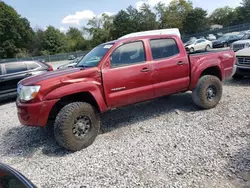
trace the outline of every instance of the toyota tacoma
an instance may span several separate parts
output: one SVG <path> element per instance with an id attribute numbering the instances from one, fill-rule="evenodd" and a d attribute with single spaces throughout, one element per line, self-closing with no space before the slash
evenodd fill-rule
<path id="1" fill-rule="evenodd" d="M 75 68 L 70 69 L 58 70 L 27 78 L 19 82 L 18 87 L 18 95 L 16 103 L 18 111 L 18 117 L 21 124 L 28 126 L 48 127 L 52 125 L 55 138 L 58 144 L 67 149 L 74 151 L 78 151 L 91 145 L 97 136 L 100 128 L 100 114 L 111 109 L 128 105 L 180 92 L 192 91 L 192 99 L 197 106 L 203 109 L 208 109 L 213 108 L 220 102 L 222 95 L 222 81 L 230 77 L 233 73 L 236 61 L 235 55 L 232 50 L 216 51 L 187 54 L 184 46 L 180 38 L 175 35 L 152 35 L 150 36 L 141 36 L 125 38 L 99 45 L 92 50 L 77 64 Z"/>

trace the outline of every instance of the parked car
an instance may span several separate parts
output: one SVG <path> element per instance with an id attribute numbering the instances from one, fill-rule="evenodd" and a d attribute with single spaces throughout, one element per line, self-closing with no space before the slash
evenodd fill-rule
<path id="1" fill-rule="evenodd" d="M 239 40 L 239 36 L 235 35 L 227 35 L 223 36 L 218 39 L 214 41 L 213 42 L 213 48 L 229 47 L 232 43 L 238 40 Z"/>
<path id="2" fill-rule="evenodd" d="M 50 65 L 37 61 L 24 61 L 22 62 L 18 62 L 4 63 L 0 64 L 0 100 L 3 100 L 9 98 L 16 97 L 17 91 L 17 83 L 21 80 L 27 77 L 37 75 L 44 73 L 48 71 L 52 71 L 53 69 Z"/>
<path id="3" fill-rule="evenodd" d="M 236 66 L 237 68 L 235 74 L 233 76 L 234 79 L 240 79 L 244 77 L 245 76 L 250 76 L 250 48 L 245 48 L 241 50 L 240 50 L 235 53 L 237 58 L 237 62 Z"/>
<path id="4" fill-rule="evenodd" d="M 185 47 L 187 51 L 192 53 L 193 52 L 200 50 L 205 50 L 207 51 L 211 49 L 212 47 L 212 42 L 208 40 L 204 39 L 196 39 L 198 40 L 194 40 L 189 42 L 185 44 Z"/>
<path id="5" fill-rule="evenodd" d="M 69 60 L 74 60 L 76 57 L 74 55 L 70 55 L 68 59 Z"/>
<path id="6" fill-rule="evenodd" d="M 100 118 L 99 114 L 112 109 L 176 93 L 188 91 L 192 91 L 192 97 L 195 104 L 203 109 L 208 109 L 213 108 L 220 102 L 222 95 L 222 81 L 228 78 L 233 74 L 234 66 L 236 60 L 234 52 L 230 50 L 219 51 L 204 53 L 196 53 L 188 55 L 180 38 L 175 35 L 155 35 L 153 36 L 143 36 L 123 39 L 114 41 L 99 45 L 88 53 L 75 68 L 58 70 L 50 73 L 22 80 L 18 85 L 18 97 L 16 103 L 19 121 L 22 125 L 44 127 L 53 125 L 54 135 L 57 143 L 63 147 L 73 151 L 77 151 L 87 147 L 93 143 L 100 129 Z"/>
<path id="7" fill-rule="evenodd" d="M 15 169 L 11 167 L 10 166 L 3 163 L 0 163 L 0 188 L 36 188 L 36 186 L 28 179 L 25 176 Z"/>
<path id="8" fill-rule="evenodd" d="M 64 64 L 62 65 L 57 68 L 58 69 L 68 68 L 72 68 L 76 66 L 83 57 L 79 57 L 74 60 L 69 62 L 70 63 Z"/>
<path id="9" fill-rule="evenodd" d="M 209 35 L 205 38 L 208 40 L 212 41 L 216 40 L 216 36 L 212 34 L 207 34 Z"/>
<path id="10" fill-rule="evenodd" d="M 232 48 L 235 52 L 244 48 L 246 48 L 250 47 L 250 33 L 248 32 L 246 32 L 244 36 L 240 38 L 241 39 L 237 41 L 232 43 L 231 46 L 231 50 Z"/>

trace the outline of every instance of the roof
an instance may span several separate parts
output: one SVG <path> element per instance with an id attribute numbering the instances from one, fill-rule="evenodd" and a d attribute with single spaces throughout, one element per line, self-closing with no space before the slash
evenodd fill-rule
<path id="1" fill-rule="evenodd" d="M 102 45 L 117 44 L 115 43 L 122 42 L 127 42 L 135 40 L 152 39 L 164 38 L 171 37 L 169 38 L 175 37 L 179 37 L 176 35 L 172 34 L 168 34 L 166 35 L 150 35 L 140 36 L 132 37 L 121 39 L 111 41 L 101 44 Z"/>

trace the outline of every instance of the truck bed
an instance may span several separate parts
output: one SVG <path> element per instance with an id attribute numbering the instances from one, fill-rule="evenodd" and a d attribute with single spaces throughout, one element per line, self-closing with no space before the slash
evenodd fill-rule
<path id="1" fill-rule="evenodd" d="M 187 54 L 191 56 L 195 55 L 208 54 L 213 53 L 227 51 L 231 49 L 220 48 L 222 49 L 217 48 L 219 49 L 213 49 L 209 51 L 203 50 L 201 50 L 193 52 L 187 52 Z"/>

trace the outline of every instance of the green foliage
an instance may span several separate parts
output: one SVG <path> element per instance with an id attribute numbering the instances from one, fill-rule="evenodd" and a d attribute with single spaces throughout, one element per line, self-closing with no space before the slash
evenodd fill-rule
<path id="1" fill-rule="evenodd" d="M 183 21 L 183 29 L 184 33 L 188 34 L 192 34 L 196 33 L 201 32 L 209 28 L 207 16 L 207 11 L 204 10 L 200 8 L 196 8 L 189 11 L 188 12 L 186 16 Z"/>
<path id="2" fill-rule="evenodd" d="M 219 24 L 224 26 L 228 26 L 233 24 L 236 20 L 235 19 L 237 18 L 235 9 L 231 8 L 227 6 L 225 7 L 216 9 L 210 16 L 210 20 L 211 24 Z"/>
<path id="3" fill-rule="evenodd" d="M 143 4 L 139 10 L 131 6 L 123 10 L 120 10 L 117 14 L 112 16 L 105 14 L 95 17 L 88 21 L 87 25 L 81 30 L 72 27 L 65 33 L 60 32 L 60 31 L 52 26 L 49 26 L 46 30 L 38 29 L 32 30 L 29 21 L 25 18 L 21 17 L 13 8 L 0 0 L 0 59 L 5 58 L 22 57 L 44 55 L 52 55 L 58 53 L 70 52 L 82 50 L 88 50 L 104 42 L 114 40 L 124 35 L 135 32 L 158 29 L 173 28 L 179 28 L 182 34 L 192 34 L 208 30 L 211 24 L 220 24 L 224 26 L 229 26 L 243 23 L 247 23 L 250 19 L 250 0 L 242 0 L 241 5 L 235 8 L 226 7 L 218 8 L 208 16 L 207 11 L 201 8 L 194 8 L 190 0 L 173 0 L 167 5 L 159 3 L 153 8 L 147 4 Z"/>
<path id="4" fill-rule="evenodd" d="M 0 2 L 0 57 L 3 58 L 10 58 L 15 56 L 15 54 L 19 53 L 20 49 L 27 48 L 28 43 L 31 41 L 34 34 L 33 30 L 31 29 L 29 21 L 25 18 L 23 18 L 10 6 L 1 1 Z"/>
<path id="5" fill-rule="evenodd" d="M 68 51 L 72 52 L 74 51 L 81 50 L 85 50 L 86 48 L 86 42 L 83 36 L 83 32 L 81 31 L 77 28 L 75 28 L 71 27 L 66 34 L 67 41 L 68 47 Z"/>

